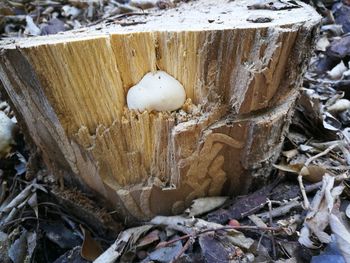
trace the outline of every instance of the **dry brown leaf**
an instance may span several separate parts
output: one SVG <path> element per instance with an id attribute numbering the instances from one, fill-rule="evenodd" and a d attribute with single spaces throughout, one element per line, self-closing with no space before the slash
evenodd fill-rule
<path id="1" fill-rule="evenodd" d="M 94 239 L 92 237 L 89 231 L 86 229 L 81 225 L 80 226 L 80 227 L 83 233 L 84 237 L 83 243 L 81 249 L 81 257 L 85 259 L 85 260 L 92 261 L 99 257 L 102 253 L 103 251 L 99 243 Z"/>
<path id="2" fill-rule="evenodd" d="M 160 232 L 159 230 L 155 229 L 139 240 L 138 244 L 137 245 L 136 244 L 137 248 L 141 248 L 149 245 L 159 240 L 159 236 Z"/>
<path id="3" fill-rule="evenodd" d="M 329 173 L 326 169 L 320 166 L 316 165 L 310 165 L 307 167 L 303 167 L 300 172 L 304 179 L 312 183 L 316 183 L 322 181 L 323 176 L 328 172 Z"/>
<path id="4" fill-rule="evenodd" d="M 303 164 L 287 164 L 282 163 L 278 164 L 274 164 L 273 166 L 278 169 L 282 171 L 293 173 L 294 173 L 298 174 L 302 168 L 303 166 Z"/>

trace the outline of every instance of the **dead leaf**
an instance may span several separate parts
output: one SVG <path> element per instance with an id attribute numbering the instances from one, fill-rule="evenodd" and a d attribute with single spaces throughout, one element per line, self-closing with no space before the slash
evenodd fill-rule
<path id="1" fill-rule="evenodd" d="M 34 251 L 37 245 L 37 236 L 36 232 L 27 232 L 26 238 L 27 244 L 27 251 L 29 258 L 31 258 Z"/>
<path id="2" fill-rule="evenodd" d="M 226 237 L 228 241 L 236 246 L 241 247 L 239 248 L 244 248 L 245 250 L 249 250 L 253 244 L 254 242 L 254 240 L 245 236 L 243 233 L 237 231 L 233 232 L 234 231 L 228 231 Z"/>
<path id="3" fill-rule="evenodd" d="M 329 47 L 328 46 L 326 54 L 332 58 L 342 59 L 350 55 L 350 35 L 346 35 L 341 38 L 341 39 L 333 41 Z"/>
<path id="4" fill-rule="evenodd" d="M 5 232 L 0 231 L 0 245 L 3 241 L 4 243 L 7 239 L 8 241 L 8 234 L 4 233 Z"/>
<path id="5" fill-rule="evenodd" d="M 307 227 L 303 227 L 300 231 L 299 235 L 298 242 L 304 246 L 311 249 L 316 249 L 321 247 L 321 245 L 316 243 L 316 241 L 312 240 L 311 239 L 311 233 L 309 228 Z"/>
<path id="6" fill-rule="evenodd" d="M 93 262 L 96 263 L 114 263 L 122 254 L 126 248 L 134 247 L 135 243 L 139 240 L 140 236 L 146 233 L 155 226 L 151 225 L 144 225 L 138 227 L 130 228 L 120 233 L 116 241 L 105 251 Z"/>
<path id="7" fill-rule="evenodd" d="M 341 130 L 342 125 L 339 120 L 338 120 L 333 116 L 330 113 L 326 112 L 323 115 L 323 127 L 326 129 L 333 131 L 339 131 L 340 128 Z"/>
<path id="8" fill-rule="evenodd" d="M 69 250 L 54 261 L 53 263 L 88 263 L 91 261 L 87 261 L 82 258 L 80 254 L 81 247 L 79 246 L 78 246 L 74 248 L 70 250 Z"/>
<path id="9" fill-rule="evenodd" d="M 27 235 L 27 231 L 23 231 L 19 238 L 16 240 L 14 242 L 9 249 L 8 254 L 11 259 L 13 262 L 14 263 L 22 263 L 24 262 L 27 255 L 27 241 L 26 237 Z"/>
<path id="10" fill-rule="evenodd" d="M 28 202 L 29 206 L 33 209 L 37 218 L 38 218 L 39 215 L 38 210 L 37 195 L 36 191 L 28 200 Z"/>
<path id="11" fill-rule="evenodd" d="M 138 248 L 142 248 L 151 244 L 159 240 L 159 236 L 160 232 L 159 230 L 155 229 L 139 240 L 139 241 L 136 246 Z"/>
<path id="12" fill-rule="evenodd" d="M 347 207 L 345 212 L 347 217 L 350 219 L 350 203 Z"/>
<path id="13" fill-rule="evenodd" d="M 343 31 L 346 33 L 350 32 L 350 6 L 345 4 L 344 3 L 348 2 L 348 0 L 344 0 L 343 3 L 340 1 L 334 5 L 333 9 L 335 20 L 336 23 L 342 26 Z"/>
<path id="14" fill-rule="evenodd" d="M 327 47 L 331 44 L 330 43 L 327 36 L 323 36 L 321 37 L 320 37 L 316 43 L 316 50 L 325 52 Z"/>
<path id="15" fill-rule="evenodd" d="M 299 153 L 298 149 L 291 149 L 293 150 L 284 151 L 282 152 L 283 156 L 285 156 L 287 158 L 287 162 L 294 157 L 299 154 Z"/>
<path id="16" fill-rule="evenodd" d="M 345 71 L 349 69 L 345 66 L 345 65 L 343 61 L 342 61 L 334 67 L 329 71 L 327 73 L 330 79 L 331 78 L 333 80 L 337 80 L 341 79 L 342 76 Z"/>
<path id="17" fill-rule="evenodd" d="M 41 30 L 38 27 L 34 22 L 32 17 L 28 15 L 26 17 L 26 24 L 27 22 L 26 28 L 26 32 L 30 35 L 36 36 L 41 34 Z"/>
<path id="18" fill-rule="evenodd" d="M 338 217 L 331 213 L 330 218 L 330 224 L 332 231 L 336 238 L 336 240 L 338 247 L 342 254 L 346 262 L 346 263 L 350 263 L 350 234 L 347 230 L 345 226 L 343 224 L 338 218 Z"/>
<path id="19" fill-rule="evenodd" d="M 287 219 L 279 220 L 278 219 L 277 224 L 283 227 L 285 232 L 289 235 L 291 235 L 295 234 L 297 229 L 299 228 L 301 221 L 301 216 L 298 214 L 294 215 L 293 215 Z"/>
<path id="20" fill-rule="evenodd" d="M 64 5 L 62 8 L 62 15 L 66 17 L 70 17 L 74 19 L 75 18 L 81 13 L 81 10 L 73 6 L 69 5 Z"/>
<path id="21" fill-rule="evenodd" d="M 94 239 L 92 237 L 89 231 L 86 229 L 81 225 L 80 226 L 84 236 L 83 244 L 82 245 L 80 255 L 81 253 L 81 257 L 89 261 L 92 261 L 99 257 L 102 253 L 103 251 L 99 243 Z"/>
<path id="22" fill-rule="evenodd" d="M 4 2 L 0 2 L 0 16 L 5 16 L 14 15 L 12 8 L 11 8 L 7 5 L 6 4 L 5 0 Z"/>
<path id="23" fill-rule="evenodd" d="M 189 215 L 187 216 L 193 217 L 204 214 L 217 208 L 224 204 L 228 197 L 207 197 L 203 198 L 200 198 L 193 200 L 191 207 L 185 210 L 185 213 Z"/>
<path id="24" fill-rule="evenodd" d="M 210 263 L 220 263 L 220 262 L 224 263 L 229 262 L 233 259 L 232 256 L 235 255 L 235 249 L 233 245 L 229 246 L 226 241 L 224 245 L 222 242 L 224 242 L 215 237 L 215 235 L 211 234 L 204 234 L 206 235 L 201 235 L 199 238 L 199 242 L 205 262 Z"/>
<path id="25" fill-rule="evenodd" d="M 25 158 L 21 153 L 17 152 L 16 151 L 16 155 L 18 159 L 19 163 L 15 165 L 16 173 L 17 171 L 16 175 L 21 175 L 25 173 L 27 169 L 27 162 Z"/>
<path id="26" fill-rule="evenodd" d="M 304 178 L 306 180 L 312 183 L 321 182 L 324 175 L 324 174 L 328 172 L 329 173 L 326 169 L 319 165 L 310 165 L 306 167 L 302 164 L 301 163 L 289 164 L 279 163 L 281 164 L 274 164 L 273 166 L 278 169 L 282 171 L 298 174 L 300 173 Z"/>
<path id="27" fill-rule="evenodd" d="M 302 168 L 303 166 L 303 164 L 289 164 L 282 163 L 278 164 L 274 164 L 273 166 L 278 169 L 282 171 L 298 174 Z"/>
<path id="28" fill-rule="evenodd" d="M 158 262 L 165 262 L 163 263 L 171 262 L 179 254 L 183 247 L 181 241 L 178 241 L 166 247 L 164 247 L 158 248 L 149 254 L 148 258 L 151 260 Z M 178 238 L 178 236 L 173 237 L 176 238 Z"/>
<path id="29" fill-rule="evenodd" d="M 28 198 L 28 197 L 31 193 L 33 186 L 33 184 L 30 184 L 20 192 L 16 197 L 12 199 L 10 203 L 5 206 L 5 207 L 0 210 L 0 212 L 7 213 L 20 204 L 26 199 Z"/>
<path id="30" fill-rule="evenodd" d="M 66 249 L 70 249 L 80 245 L 81 243 L 81 239 L 70 229 L 66 227 L 63 223 L 64 222 L 59 222 L 55 221 L 57 222 L 45 223 L 41 224 L 41 228 L 44 230 L 46 237 L 61 248 Z"/>
<path id="31" fill-rule="evenodd" d="M 65 31 L 64 23 L 60 20 L 56 18 L 54 18 L 50 20 L 47 25 L 44 26 L 41 30 L 41 35 L 44 35 L 57 34 L 58 32 Z"/>
<path id="32" fill-rule="evenodd" d="M 327 174 L 324 174 L 322 188 L 318 191 L 314 197 L 313 201 L 311 203 L 311 207 L 305 219 L 303 227 L 300 232 L 299 243 L 309 248 L 315 249 L 317 247 L 313 241 L 310 238 L 312 234 L 322 243 L 328 243 L 331 241 L 331 237 L 324 231 L 329 223 L 329 216 L 333 208 L 334 203 L 338 198 L 344 188 L 343 186 L 334 187 L 334 177 Z"/>
<path id="33" fill-rule="evenodd" d="M 328 172 L 326 169 L 318 165 L 310 165 L 306 167 L 303 167 L 300 172 L 304 179 L 312 183 L 316 183 L 322 181 L 323 176 Z"/>
<path id="34" fill-rule="evenodd" d="M 316 149 L 312 146 L 303 144 L 300 144 L 299 147 L 300 151 L 304 152 L 308 152 L 308 153 L 316 151 L 314 150 Z"/>
<path id="35" fill-rule="evenodd" d="M 331 25 L 324 25 L 322 26 L 320 31 L 323 32 L 328 32 L 334 36 L 340 36 L 344 33 L 341 25 L 333 24 L 329 24 Z"/>

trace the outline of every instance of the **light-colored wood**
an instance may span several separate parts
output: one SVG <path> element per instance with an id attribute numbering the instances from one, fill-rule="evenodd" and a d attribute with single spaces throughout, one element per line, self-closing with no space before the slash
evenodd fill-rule
<path id="1" fill-rule="evenodd" d="M 199 0 L 188 4 L 184 3 L 175 9 L 162 11 L 150 10 L 148 15 L 135 15 L 111 25 L 100 25 L 80 31 L 2 43 L 0 77 L 7 93 L 29 135 L 42 152 L 46 163 L 54 173 L 73 176 L 120 208 L 121 214 L 139 219 L 149 218 L 157 214 L 168 214 L 181 212 L 196 197 L 243 193 L 251 186 L 253 178 L 267 175 L 272 162 L 277 158 L 301 80 L 302 74 L 308 60 L 319 17 L 311 7 L 299 2 L 300 8 L 279 11 L 263 10 L 248 10 L 247 6 L 253 1 Z M 181 82 L 186 90 L 187 100 L 182 109 L 176 112 L 137 112 L 126 109 L 126 94 L 129 88 L 134 85 L 147 73 L 156 70 L 164 70 Z M 271 23 L 252 23 L 245 20 L 253 14 L 274 18 Z M 131 20 L 133 25 L 125 26 Z"/>

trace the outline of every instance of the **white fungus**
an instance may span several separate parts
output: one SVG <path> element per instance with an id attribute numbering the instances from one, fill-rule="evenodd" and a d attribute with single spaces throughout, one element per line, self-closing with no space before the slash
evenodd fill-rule
<path id="1" fill-rule="evenodd" d="M 148 73 L 143 77 L 139 83 L 129 89 L 127 96 L 127 104 L 129 109 L 133 109 L 141 111 L 147 110 L 166 111 L 173 111 L 178 109 L 182 107 L 186 99 L 186 94 L 184 88 L 180 82 L 170 75 L 163 71 L 157 71 Z"/>
<path id="2" fill-rule="evenodd" d="M 10 150 L 11 146 L 11 144 L 14 144 L 13 134 L 14 126 L 15 128 L 15 123 L 2 111 L 0 111 L 0 158 L 4 157 Z"/>

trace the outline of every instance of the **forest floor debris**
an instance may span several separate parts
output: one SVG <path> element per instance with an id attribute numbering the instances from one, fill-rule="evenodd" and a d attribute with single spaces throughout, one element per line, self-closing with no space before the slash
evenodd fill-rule
<path id="1" fill-rule="evenodd" d="M 32 170 L 33 162 L 42 163 L 29 154 L 33 152 L 18 131 L 14 130 L 13 139 L 15 143 L 10 154 L 0 162 L 0 258 L 5 262 L 116 262 L 279 262 L 350 262 L 350 104 L 350 1 L 314 1 L 315 6 L 324 17 L 314 55 L 304 79 L 304 84 L 290 130 L 270 184 L 260 189 L 252 189 L 250 194 L 232 199 L 225 197 L 212 197 L 195 200 L 184 215 L 168 217 L 159 216 L 136 227 L 122 229 L 115 212 L 104 209 L 91 197 L 72 189 L 65 188 L 63 183 L 50 174 L 43 166 Z M 173 5 L 174 1 L 135 0 L 121 1 L 38 0 L 34 1 L 13 0 L 0 2 L 0 33 L 2 38 L 51 34 L 90 25 L 116 16 L 141 13 L 148 8 L 167 8 Z M 6 102 L 0 102 L 0 111 L 16 124 L 15 116 Z"/>

